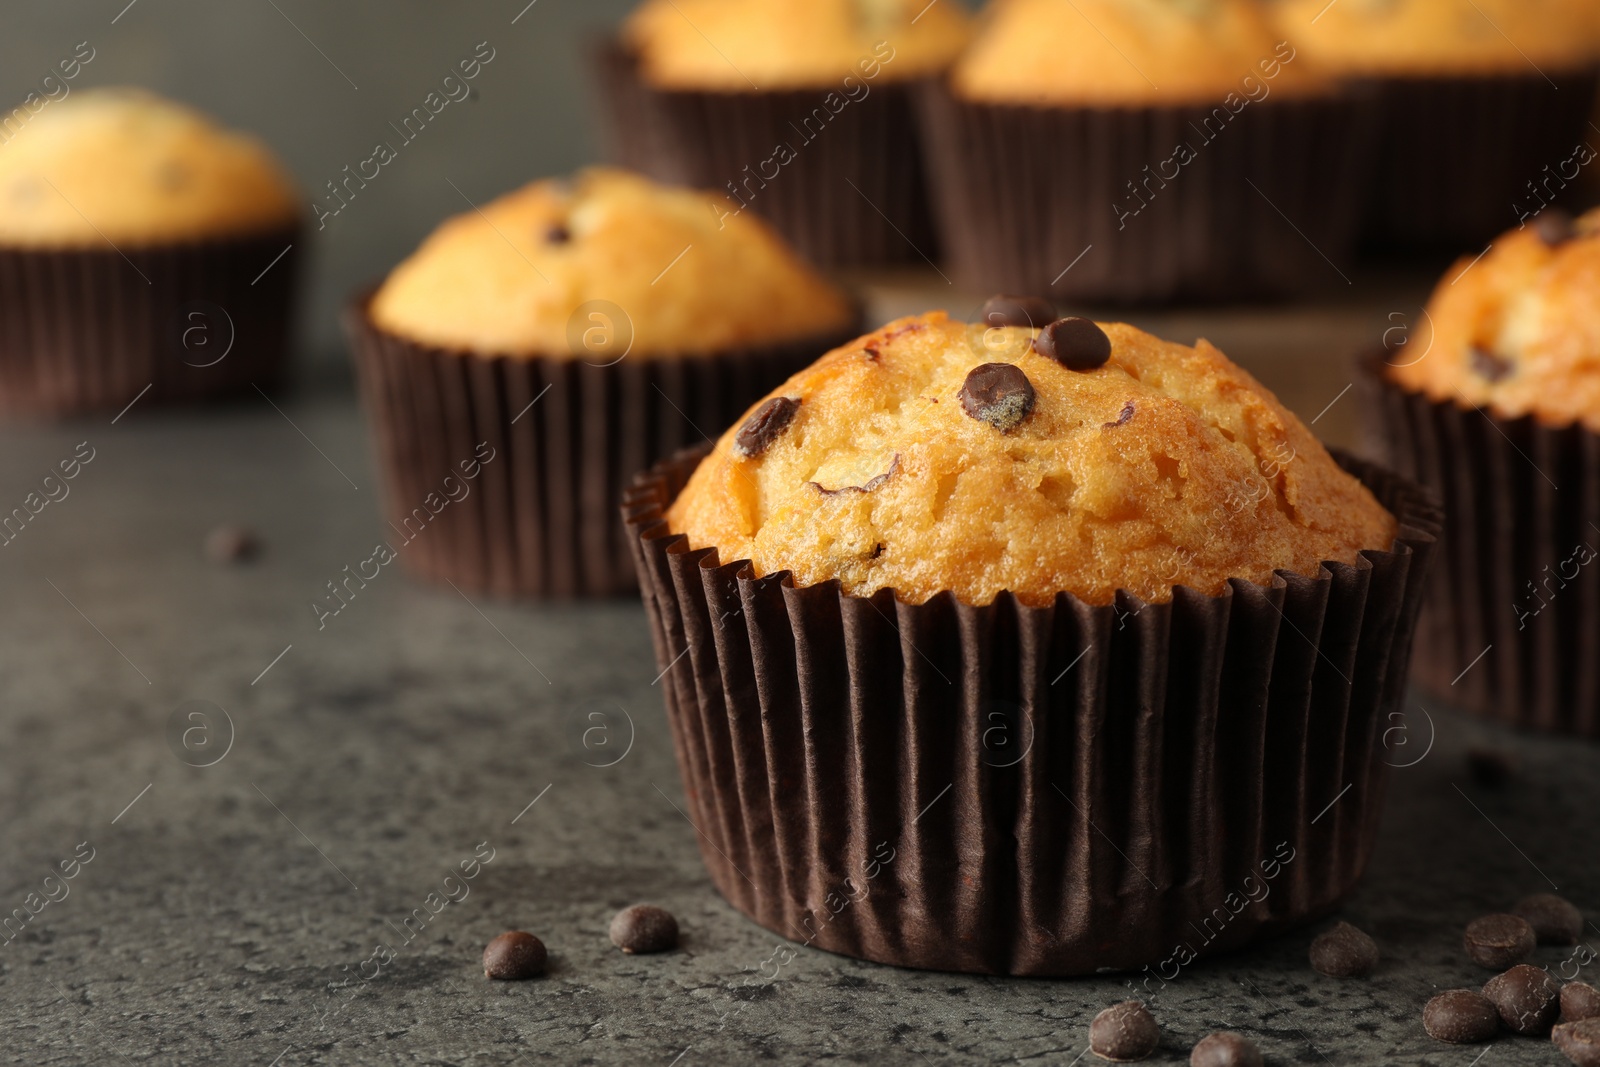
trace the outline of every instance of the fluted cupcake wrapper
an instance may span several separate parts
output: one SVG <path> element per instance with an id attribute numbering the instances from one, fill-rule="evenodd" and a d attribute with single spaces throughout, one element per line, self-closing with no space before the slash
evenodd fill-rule
<path id="1" fill-rule="evenodd" d="M 700 450 L 663 462 L 636 482 L 625 505 L 689 807 L 714 884 L 733 905 L 773 932 L 832 951 L 902 966 L 995 974 L 1065 975 L 1162 965 L 1184 951 L 1203 956 L 1327 913 L 1353 888 L 1372 850 L 1386 783 L 1380 736 L 1401 702 L 1411 639 L 1438 520 L 1434 498 L 1412 483 L 1367 464 L 1343 460 L 1401 520 L 1395 544 L 1307 577 L 1281 572 L 1267 588 L 1236 580 L 1218 597 L 1179 588 L 1170 604 L 1146 604 L 1126 592 L 1099 608 L 1063 593 L 1048 607 L 1024 607 L 1007 593 L 985 608 L 962 605 L 946 592 L 921 605 L 902 604 L 887 590 L 867 599 L 843 594 L 835 581 L 797 589 L 786 572 L 755 579 L 746 561 L 721 564 L 714 549 L 692 550 L 661 518 L 704 453 Z"/>
<path id="2" fill-rule="evenodd" d="M 963 102 L 941 80 L 922 84 L 917 96 L 936 215 L 952 275 L 964 288 L 1116 302 L 1230 298 L 1293 293 L 1344 285 L 1339 272 L 1351 269 L 1353 238 L 1373 159 L 1374 120 L 1370 95 L 1358 90 L 1314 99 L 1269 97 L 1231 116 L 1224 106 L 1056 107 Z M 1187 164 L 1177 154 L 1180 143 L 1195 153 Z"/>
<path id="3" fill-rule="evenodd" d="M 370 292 L 351 305 L 345 317 L 371 422 L 391 526 L 406 543 L 399 556 L 417 576 L 503 597 L 572 598 L 627 594 L 636 588 L 635 569 L 617 506 L 633 474 L 664 455 L 719 434 L 761 397 L 826 352 L 856 335 L 854 328 L 810 340 L 716 354 L 625 359 L 603 366 L 568 357 L 490 356 L 418 344 L 379 329 L 369 317 Z M 447 503 L 446 476 L 462 481 L 462 463 L 482 468 L 460 500 Z"/>
<path id="4" fill-rule="evenodd" d="M 1592 69 L 1448 77 L 1378 78 L 1367 83 L 1380 101 L 1381 127 L 1378 169 L 1365 210 L 1365 240 L 1374 247 L 1395 250 L 1438 250 L 1453 255 L 1478 248 L 1498 234 L 1519 224 L 1521 213 L 1534 214 L 1575 179 L 1583 162 L 1572 157 L 1584 143 L 1594 143 L 1588 124 L 1595 104 L 1600 71 Z"/>
<path id="5" fill-rule="evenodd" d="M 1600 738 L 1600 576 L 1600 436 L 1578 424 L 1553 428 L 1530 416 L 1508 419 L 1403 389 L 1383 374 L 1385 355 L 1380 352 L 1364 359 L 1359 381 L 1366 395 L 1367 435 L 1388 464 L 1440 492 L 1447 521 L 1419 631 L 1415 678 L 1422 687 L 1465 710 L 1523 729 Z"/>
<path id="6" fill-rule="evenodd" d="M 300 227 L 293 226 L 257 235 L 139 247 L 48 250 L 0 247 L 0 409 L 9 414 L 62 416 L 94 411 L 118 411 L 138 397 L 143 405 L 205 401 L 250 392 L 252 383 L 267 389 L 280 380 L 287 366 L 287 339 L 299 257 Z"/>
<path id="7" fill-rule="evenodd" d="M 615 158 L 658 179 L 718 191 L 748 205 L 814 262 L 834 266 L 918 262 L 939 255 L 923 175 L 911 87 L 904 83 L 856 80 L 869 88 L 866 95 L 835 110 L 823 102 L 848 100 L 842 84 L 803 90 L 720 92 L 656 89 L 641 79 L 634 59 L 614 40 L 597 45 L 595 64 Z M 779 145 L 792 148 L 793 160 L 776 162 Z"/>

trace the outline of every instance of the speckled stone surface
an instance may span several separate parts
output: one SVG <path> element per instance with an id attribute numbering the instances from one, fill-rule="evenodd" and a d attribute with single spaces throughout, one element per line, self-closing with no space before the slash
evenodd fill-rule
<path id="1" fill-rule="evenodd" d="M 0 913 L 10 913 L 85 841 L 94 857 L 12 942 L 0 941 L 0 1062 L 23 1064 L 656 1064 L 789 1063 L 1068 1064 L 1085 1061 L 1087 1023 L 1098 1010 L 1130 995 L 1122 980 L 1009 980 L 895 970 L 801 948 L 780 968 L 782 941 L 742 918 L 714 894 L 702 870 L 672 756 L 642 609 L 630 602 L 548 607 L 497 604 L 415 584 L 390 566 L 320 631 L 309 602 L 384 537 L 361 421 L 348 397 L 182 415 L 142 412 L 62 426 L 0 429 L 0 512 L 19 506 L 48 470 L 86 440 L 95 458 L 0 554 Z M 1551 885 L 1600 918 L 1600 748 L 1504 735 L 1423 699 L 1390 746 L 1397 769 L 1381 846 L 1363 888 L 1343 916 L 1376 936 L 1385 958 L 1371 979 L 1335 981 L 1308 968 L 1309 929 L 1247 952 L 1190 967 L 1150 999 L 1164 1036 L 1156 1062 L 1178 1063 L 1205 1032 L 1228 1027 L 1253 1036 L 1273 1063 L 1470 1065 L 1481 1050 L 1440 1045 L 1422 1035 L 1420 1007 L 1436 991 L 1489 978 L 1464 957 L 1459 936 L 1466 921 Z M 606 937 L 613 912 L 639 900 L 666 905 L 683 924 L 682 949 L 661 956 L 625 957 Z M 527 983 L 486 982 L 478 958 L 491 936 L 517 926 L 539 934 L 552 953 L 548 977 Z M 202 558 L 204 535 L 222 521 L 249 524 L 266 546 L 256 563 L 223 567 Z M 1463 754 L 1475 742 L 1514 749 L 1522 771 L 1503 791 L 1473 785 Z M 1502 1037 L 1482 1064 L 1559 1064 L 1549 1042 Z M 474 852 L 492 857 L 436 916 L 426 902 Z M 420 907 L 428 923 L 413 933 L 403 923 Z M 1557 965 L 1565 953 L 1541 948 L 1537 961 Z"/>

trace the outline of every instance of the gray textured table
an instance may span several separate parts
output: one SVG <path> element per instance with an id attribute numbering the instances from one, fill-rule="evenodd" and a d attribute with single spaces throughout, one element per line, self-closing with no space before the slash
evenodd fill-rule
<path id="1" fill-rule="evenodd" d="M 0 911 L 9 914 L 76 850 L 94 856 L 13 941 L 0 941 L 0 1061 L 33 1064 L 587 1063 L 668 1064 L 843 1062 L 1072 1064 L 1080 1058 L 1090 1017 L 1126 992 L 1118 978 L 1056 982 L 899 971 L 803 949 L 775 981 L 751 980 L 780 943 L 717 898 L 701 868 L 664 725 L 644 615 L 633 602 L 537 608 L 476 601 L 416 584 L 389 567 L 319 632 L 308 602 L 345 566 L 366 558 L 383 531 L 361 420 L 347 395 L 197 414 L 134 413 L 62 426 L 0 428 L 0 510 L 20 504 L 46 472 L 86 440 L 95 457 L 0 553 Z M 1434 1044 L 1420 1033 L 1419 1009 L 1433 990 L 1485 980 L 1458 947 L 1465 921 L 1551 884 L 1600 917 L 1600 855 L 1592 826 L 1600 804 L 1600 748 L 1506 736 L 1430 705 L 1436 742 L 1417 765 L 1397 771 L 1380 851 L 1347 916 L 1378 936 L 1386 961 L 1372 979 L 1341 982 L 1314 974 L 1304 962 L 1310 931 L 1190 969 L 1154 999 L 1169 1063 L 1212 1028 L 1248 1031 L 1276 1063 L 1559 1064 L 1548 1042 L 1504 1038 L 1487 1053 Z M 1309 417 L 1339 390 L 1343 367 L 1276 344 L 1250 347 L 1260 326 L 1219 320 L 1208 327 Z M 605 925 L 618 907 L 644 898 L 670 907 L 686 929 L 681 952 L 626 958 L 608 944 Z M 477 960 L 485 940 L 509 926 L 541 933 L 553 954 L 548 978 L 519 984 L 485 982 Z M 201 559 L 200 540 L 219 521 L 247 522 L 267 543 L 259 563 L 225 568 Z M 1480 741 L 1516 749 L 1523 773 L 1501 792 L 1473 786 L 1462 753 Z M 479 846 L 492 859 L 409 941 L 402 924 Z M 204 700 L 225 709 L 233 731 L 212 711 L 211 732 L 174 746 L 168 726 Z M 618 754 L 629 739 L 621 708 L 635 724 L 631 749 L 610 768 L 582 736 L 609 710 Z M 1375 304 L 1330 320 L 1333 335 L 1355 337 L 1384 314 Z M 1415 713 L 1410 747 L 1395 746 L 1396 763 L 1416 759 L 1431 732 Z M 1319 335 L 1315 320 L 1274 336 Z"/>

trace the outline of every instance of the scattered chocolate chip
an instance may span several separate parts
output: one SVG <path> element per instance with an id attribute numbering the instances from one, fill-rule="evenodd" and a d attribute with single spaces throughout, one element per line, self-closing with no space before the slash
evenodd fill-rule
<path id="1" fill-rule="evenodd" d="M 1513 363 L 1481 347 L 1475 345 L 1470 348 L 1469 353 L 1473 369 L 1479 376 L 1490 382 L 1497 382 L 1508 376 L 1515 368 Z"/>
<path id="2" fill-rule="evenodd" d="M 1552 1042 L 1576 1067 L 1600 1067 L 1600 1019 L 1589 1019 L 1581 1022 L 1565 1023 L 1556 1027 L 1552 1034 Z"/>
<path id="3" fill-rule="evenodd" d="M 1002 363 L 987 363 L 974 368 L 967 376 L 959 394 L 965 412 L 973 418 L 987 423 L 1004 433 L 1018 426 L 1033 410 L 1037 394 L 1024 373 L 1014 365 Z"/>
<path id="4" fill-rule="evenodd" d="M 657 953 L 675 948 L 678 944 L 679 927 L 675 917 L 664 909 L 653 905 L 639 904 L 623 909 L 613 918 L 609 930 L 611 941 L 626 954 Z"/>
<path id="5" fill-rule="evenodd" d="M 1502 970 L 1527 959 L 1533 952 L 1537 942 L 1534 930 L 1528 922 L 1518 916 L 1509 914 L 1490 914 L 1473 920 L 1467 925 L 1463 940 L 1465 951 L 1474 961 L 1487 968 Z"/>
<path id="6" fill-rule="evenodd" d="M 1191 1052 L 1189 1060 L 1191 1067 L 1263 1067 L 1263 1057 L 1255 1044 L 1238 1033 L 1230 1032 L 1218 1032 L 1207 1036 L 1195 1045 Z"/>
<path id="7" fill-rule="evenodd" d="M 489 942 L 483 953 L 483 965 L 486 978 L 501 980 L 522 980 L 536 977 L 544 972 L 547 960 L 547 949 L 540 939 L 524 931 L 509 931 L 499 935 Z"/>
<path id="8" fill-rule="evenodd" d="M 1577 229 L 1575 221 L 1571 215 L 1561 209 L 1547 208 L 1540 213 L 1534 223 L 1535 234 L 1548 246 L 1555 247 L 1577 236 Z"/>
<path id="9" fill-rule="evenodd" d="M 1071 370 L 1082 372 L 1095 370 L 1104 365 L 1110 358 L 1112 347 L 1110 339 L 1099 326 L 1089 319 L 1078 317 L 1068 317 L 1051 322 L 1033 342 L 1035 350 Z"/>
<path id="10" fill-rule="evenodd" d="M 1124 406 L 1121 411 L 1118 418 L 1112 422 L 1103 423 L 1104 428 L 1114 428 L 1119 427 L 1127 423 L 1133 416 L 1135 412 L 1135 406 L 1132 401 L 1128 401 Z"/>
<path id="11" fill-rule="evenodd" d="M 1428 1036 L 1440 1041 L 1458 1044 L 1476 1044 L 1492 1040 L 1500 1030 L 1500 1016 L 1495 1004 L 1478 992 L 1467 989 L 1454 989 L 1442 993 L 1429 1000 L 1423 1011 L 1423 1027 Z"/>
<path id="12" fill-rule="evenodd" d="M 545 230 L 544 238 L 546 243 L 559 245 L 569 243 L 572 238 L 571 232 L 563 223 L 553 223 Z"/>
<path id="13" fill-rule="evenodd" d="M 1040 298 L 997 295 L 990 298 L 984 305 L 982 311 L 982 322 L 989 327 L 1008 327 L 1041 328 L 1056 319 L 1055 309 L 1050 301 Z"/>
<path id="14" fill-rule="evenodd" d="M 224 524 L 216 527 L 207 534 L 203 544 L 203 551 L 206 558 L 212 562 L 220 564 L 244 562 L 257 558 L 261 547 L 258 538 L 249 528 L 235 524 Z"/>
<path id="15" fill-rule="evenodd" d="M 852 486 L 848 485 L 830 489 L 814 481 L 809 483 L 823 494 L 829 496 L 846 492 L 854 492 L 861 493 L 873 491 L 883 484 L 899 471 L 900 463 L 900 457 L 897 452 L 893 457 L 889 470 L 870 479 L 862 486 Z"/>
<path id="16" fill-rule="evenodd" d="M 1157 1024 L 1143 1003 L 1138 1001 L 1126 1001 L 1101 1011 L 1093 1020 L 1089 1029 L 1089 1048 L 1097 1057 L 1116 1062 L 1128 1062 L 1144 1059 L 1154 1052 L 1159 1043 L 1160 1036 Z"/>
<path id="17" fill-rule="evenodd" d="M 1516 774 L 1519 768 L 1519 762 L 1514 755 L 1506 751 L 1486 746 L 1473 746 L 1468 749 L 1467 756 L 1469 770 L 1475 782 L 1485 788 L 1496 789 L 1504 787 Z"/>
<path id="18" fill-rule="evenodd" d="M 800 400 L 779 396 L 767 400 L 746 420 L 735 437 L 733 448 L 735 454 L 743 458 L 753 458 L 762 454 L 782 435 L 799 410 Z"/>
<path id="19" fill-rule="evenodd" d="M 1583 917 L 1578 908 L 1563 897 L 1550 893 L 1538 893 L 1523 898 L 1513 907 L 1512 912 L 1526 921 L 1532 928 L 1539 944 L 1544 945 L 1570 946 L 1577 944 L 1583 930 Z"/>
<path id="20" fill-rule="evenodd" d="M 1515 1032 L 1524 1035 L 1541 1035 L 1549 1032 L 1559 1013 L 1559 985 L 1544 969 L 1527 964 L 1520 964 L 1493 978 L 1484 986 L 1483 993 L 1496 1007 L 1505 1026 Z"/>
<path id="21" fill-rule="evenodd" d="M 1372 938 L 1351 924 L 1341 921 L 1329 930 L 1315 938 L 1310 947 L 1310 963 L 1316 971 L 1332 977 L 1355 977 L 1367 975 L 1375 968 L 1379 960 L 1379 950 Z"/>
<path id="22" fill-rule="evenodd" d="M 1584 982 L 1570 982 L 1562 987 L 1560 997 L 1561 1019 L 1563 1023 L 1567 1023 L 1600 1018 L 1600 990 Z"/>

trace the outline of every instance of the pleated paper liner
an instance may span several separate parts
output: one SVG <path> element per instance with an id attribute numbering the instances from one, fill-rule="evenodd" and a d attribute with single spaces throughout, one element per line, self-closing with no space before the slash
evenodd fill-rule
<path id="1" fill-rule="evenodd" d="M 142 405 L 200 402 L 253 392 L 252 382 L 267 390 L 282 379 L 287 366 L 287 339 L 299 258 L 300 228 L 296 226 L 256 235 L 154 246 L 57 250 L 0 248 L 0 410 L 11 415 L 59 416 L 121 410 L 138 396 Z"/>
<path id="2" fill-rule="evenodd" d="M 1147 604 L 1123 592 L 1113 606 L 1093 607 L 1063 593 L 1047 608 L 1024 607 L 1007 594 L 985 608 L 961 605 L 947 592 L 922 605 L 842 594 L 836 582 L 795 589 L 785 573 L 756 579 L 744 561 L 721 564 L 714 550 L 692 550 L 661 518 L 705 449 L 665 461 L 635 483 L 626 507 L 686 794 L 714 885 L 734 906 L 774 933 L 839 953 L 902 966 L 992 974 L 1067 975 L 1168 964 L 1185 951 L 1205 956 L 1328 913 L 1352 890 L 1371 853 L 1387 782 L 1380 737 L 1401 702 L 1410 647 L 1438 522 L 1435 498 L 1407 480 L 1355 460 L 1342 460 L 1402 522 L 1394 545 L 1307 577 L 1281 572 L 1269 588 L 1238 581 L 1218 597 L 1178 588 L 1171 604 Z"/>
<path id="3" fill-rule="evenodd" d="M 854 327 L 830 336 L 723 354 L 624 359 L 607 367 L 568 357 L 489 356 L 417 344 L 379 329 L 368 316 L 369 291 L 345 315 L 386 491 L 386 507 L 399 557 L 415 576 L 501 597 L 597 597 L 632 593 L 638 582 L 617 505 L 635 472 L 685 446 L 718 435 L 761 397 L 830 349 L 857 335 Z M 477 478 L 462 480 L 462 463 L 481 467 Z M 467 488 L 448 490 L 447 475 Z"/>
<path id="4" fill-rule="evenodd" d="M 1387 251 L 1439 251 L 1451 255 L 1477 248 L 1519 222 L 1521 214 L 1535 215 L 1552 198 L 1560 200 L 1585 166 L 1575 154 L 1582 145 L 1597 143 L 1588 124 L 1600 84 L 1600 72 L 1593 70 L 1535 72 L 1499 75 L 1375 79 L 1371 84 L 1381 103 L 1380 160 L 1364 220 L 1366 244 Z"/>
<path id="5" fill-rule="evenodd" d="M 1418 638 L 1415 678 L 1422 688 L 1457 707 L 1526 730 L 1600 738 L 1600 541 L 1600 437 L 1579 424 L 1551 427 L 1530 416 L 1508 419 L 1403 389 L 1384 375 L 1385 355 L 1379 352 L 1364 359 L 1359 380 L 1366 395 L 1367 434 L 1390 465 L 1441 492 L 1447 521 Z"/>
<path id="6" fill-rule="evenodd" d="M 1272 296 L 1346 287 L 1339 272 L 1351 269 L 1353 239 L 1372 162 L 1375 125 L 1370 94 L 1355 90 L 1317 98 L 1270 96 L 1232 116 L 1222 105 L 1112 108 L 1005 105 L 962 101 L 941 80 L 921 84 L 917 97 L 935 208 L 951 275 L 964 288 L 1121 303 Z M 1194 151 L 1189 163 L 1177 162 L 1180 143 Z"/>
<path id="7" fill-rule="evenodd" d="M 660 180 L 713 190 L 733 197 L 770 222 L 811 260 L 827 266 L 919 263 L 938 254 L 921 164 L 921 154 L 909 85 L 882 80 L 864 81 L 868 94 L 835 111 L 824 105 L 825 98 L 847 99 L 839 85 L 804 90 L 723 92 L 654 89 L 641 78 L 635 60 L 614 40 L 599 48 L 596 69 L 618 159 Z M 793 159 L 775 162 L 778 145 L 789 145 Z"/>

